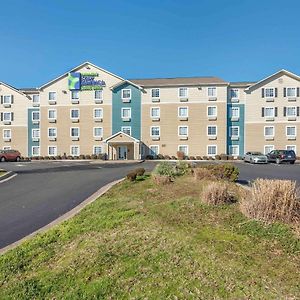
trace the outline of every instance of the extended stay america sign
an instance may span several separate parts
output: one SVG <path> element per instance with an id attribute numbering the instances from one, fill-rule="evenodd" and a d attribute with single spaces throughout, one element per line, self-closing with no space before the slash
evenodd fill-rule
<path id="1" fill-rule="evenodd" d="M 90 73 L 70 72 L 68 78 L 68 84 L 69 90 L 82 90 L 80 91 L 89 90 L 101 90 L 104 86 L 105 88 L 106 84 L 104 80 L 98 79 L 99 75 L 98 73 Z"/>

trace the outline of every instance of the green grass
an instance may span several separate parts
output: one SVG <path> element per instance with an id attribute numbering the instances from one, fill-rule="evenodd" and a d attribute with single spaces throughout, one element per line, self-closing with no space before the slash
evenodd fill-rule
<path id="1" fill-rule="evenodd" d="M 116 186 L 108 193 L 83 210 L 79 215 L 45 233 L 38 236 L 0 257 L 0 299 L 173 299 L 293 299 L 300 298 L 299 274 L 300 258 L 300 241 L 289 227 L 282 224 L 264 225 L 258 222 L 247 220 L 238 210 L 238 204 L 228 206 L 212 207 L 201 204 L 200 199 L 202 184 L 194 182 L 192 178 L 186 176 L 177 179 L 174 184 L 156 187 L 149 178 L 144 177 L 137 183 L 124 182 Z"/>

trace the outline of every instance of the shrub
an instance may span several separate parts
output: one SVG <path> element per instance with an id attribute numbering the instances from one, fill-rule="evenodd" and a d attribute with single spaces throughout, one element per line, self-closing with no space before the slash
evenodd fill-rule
<path id="1" fill-rule="evenodd" d="M 136 176 L 143 176 L 145 172 L 145 169 L 143 168 L 138 168 L 133 171 L 138 175 Z"/>
<path id="2" fill-rule="evenodd" d="M 177 160 L 178 159 L 174 156 L 171 156 L 172 161 L 173 160 Z"/>
<path id="3" fill-rule="evenodd" d="M 208 160 L 208 157 L 207 156 L 203 156 L 203 160 Z"/>
<path id="4" fill-rule="evenodd" d="M 79 158 L 80 159 L 84 160 L 86 158 L 85 155 L 80 155 Z"/>
<path id="5" fill-rule="evenodd" d="M 43 156 L 39 156 L 39 160 L 44 160 L 44 157 Z"/>
<path id="6" fill-rule="evenodd" d="M 91 155 L 86 155 L 86 159 L 91 159 Z"/>
<path id="7" fill-rule="evenodd" d="M 215 178 L 218 179 L 231 181 L 233 182 L 237 180 L 239 175 L 239 169 L 233 165 L 231 164 L 225 163 L 227 164 L 209 164 L 200 166 L 199 168 L 204 168 L 209 169 Z"/>
<path id="8" fill-rule="evenodd" d="M 228 157 L 228 160 L 233 160 L 235 158 L 231 155 L 226 156 Z"/>
<path id="9" fill-rule="evenodd" d="M 153 174 L 159 175 L 163 175 L 173 177 L 176 175 L 176 171 L 174 167 L 171 163 L 166 162 L 162 162 L 158 164 L 153 171 Z"/>
<path id="10" fill-rule="evenodd" d="M 212 205 L 216 205 L 229 204 L 234 202 L 234 198 L 233 194 L 230 193 L 229 189 L 228 184 L 227 184 L 223 182 L 212 182 L 206 187 L 202 193 L 202 201 L 207 204 Z"/>
<path id="11" fill-rule="evenodd" d="M 154 174 L 152 177 L 154 181 L 157 185 L 164 185 L 168 184 L 172 182 L 172 177 L 170 176 L 164 175 L 160 175 Z"/>
<path id="12" fill-rule="evenodd" d="M 166 160 L 170 160 L 172 158 L 168 155 L 165 155 L 164 158 Z"/>
<path id="13" fill-rule="evenodd" d="M 194 160 L 197 159 L 193 156 L 190 156 L 189 158 L 190 160 Z"/>
<path id="14" fill-rule="evenodd" d="M 216 155 L 215 158 L 217 160 L 221 160 L 221 156 L 220 155 Z"/>
<path id="15" fill-rule="evenodd" d="M 200 156 L 196 156 L 197 161 L 198 160 L 202 160 L 202 157 Z"/>
<path id="16" fill-rule="evenodd" d="M 153 160 L 154 159 L 153 155 L 147 155 L 146 158 L 148 160 Z"/>
<path id="17" fill-rule="evenodd" d="M 186 157 L 185 156 L 184 152 L 180 151 L 177 151 L 177 156 L 179 160 L 182 160 Z"/>
<path id="18" fill-rule="evenodd" d="M 175 166 L 175 170 L 174 175 L 181 176 L 189 172 L 190 167 L 189 163 L 182 161 L 178 161 L 180 162 L 177 162 Z"/>
<path id="19" fill-rule="evenodd" d="M 57 157 L 56 155 L 56 160 L 61 160 L 61 156 L 59 154 Z"/>
<path id="20" fill-rule="evenodd" d="M 45 156 L 44 158 L 45 160 L 49 160 L 49 156 Z"/>
<path id="21" fill-rule="evenodd" d="M 194 178 L 197 180 L 214 179 L 215 179 L 214 175 L 213 175 L 212 171 L 206 168 L 196 168 L 193 170 Z"/>
<path id="22" fill-rule="evenodd" d="M 222 154 L 220 155 L 221 159 L 222 160 L 228 160 L 228 155 L 224 154 Z"/>
<path id="23" fill-rule="evenodd" d="M 251 218 L 267 222 L 281 221 L 288 223 L 294 220 L 300 220 L 300 202 L 297 196 L 296 181 L 283 180 L 257 179 L 253 184 L 251 191 L 242 197 L 241 210 L 245 215 Z"/>
<path id="24" fill-rule="evenodd" d="M 134 171 L 129 172 L 126 176 L 127 178 L 127 179 L 131 181 L 135 181 L 137 176 L 137 173 Z"/>
<path id="25" fill-rule="evenodd" d="M 157 157 L 157 159 L 164 159 L 164 156 L 162 154 L 158 154 Z"/>

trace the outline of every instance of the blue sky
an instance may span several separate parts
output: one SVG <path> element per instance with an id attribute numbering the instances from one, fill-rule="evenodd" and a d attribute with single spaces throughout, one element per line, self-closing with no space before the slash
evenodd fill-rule
<path id="1" fill-rule="evenodd" d="M 47 1 L 29 0 L 11 0 L 1 2 L 0 17 L 1 21 L 0 72 L 0 80 L 18 87 L 38 86 L 52 79 L 85 61 L 90 61 L 99 66 L 125 78 L 171 77 L 184 76 L 218 76 L 229 81 L 237 81 L 258 80 L 283 68 L 300 74 L 299 1 L 257 0 L 201 0 L 197 1 L 159 0 L 78 1 L 56 0 Z"/>

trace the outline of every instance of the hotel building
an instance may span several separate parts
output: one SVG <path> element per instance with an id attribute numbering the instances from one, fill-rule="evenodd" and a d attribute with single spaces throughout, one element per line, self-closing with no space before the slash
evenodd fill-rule
<path id="1" fill-rule="evenodd" d="M 216 77 L 134 79 L 128 80 L 107 71 L 89 62 L 85 62 L 40 87 L 18 89 L 0 81 L 0 92 L 1 100 L 0 149 L 17 149 L 25 156 L 45 156 L 70 155 L 74 156 L 105 153 L 108 159 L 138 159 L 157 154 L 176 156 L 178 150 L 189 156 L 213 156 L 224 153 L 239 157 L 248 151 L 259 151 L 267 153 L 274 149 L 292 149 L 296 151 L 300 140 L 297 136 L 297 129 L 300 119 L 299 113 L 300 101 L 299 89 L 300 85 L 300 77 L 284 69 L 258 82 L 228 82 Z"/>

